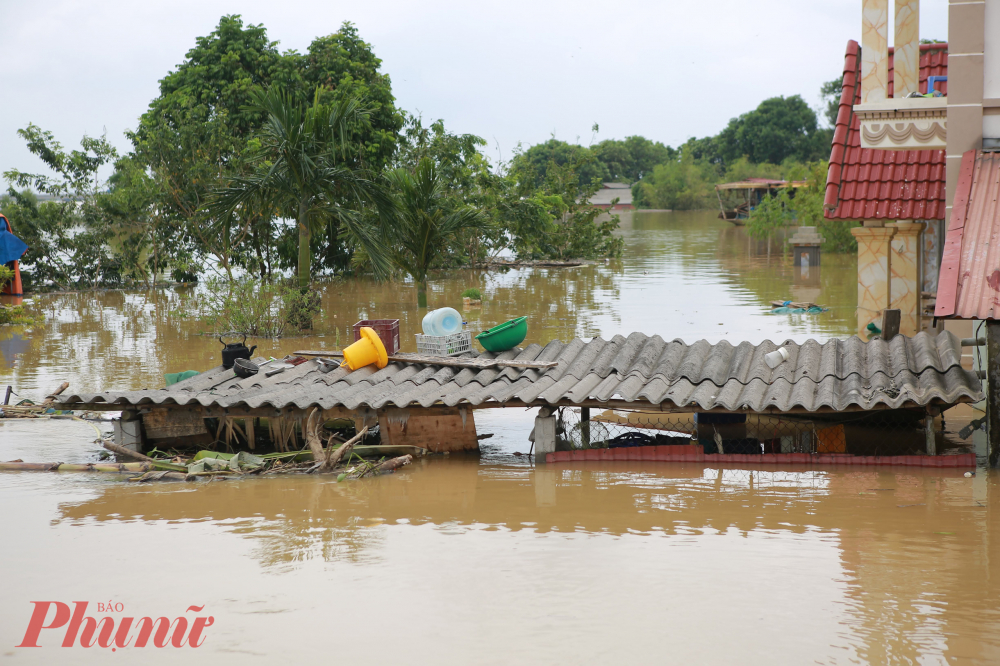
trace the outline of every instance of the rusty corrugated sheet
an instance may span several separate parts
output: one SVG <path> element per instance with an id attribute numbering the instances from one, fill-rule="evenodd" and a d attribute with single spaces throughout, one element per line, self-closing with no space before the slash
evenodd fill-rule
<path id="1" fill-rule="evenodd" d="M 963 157 L 943 254 L 934 316 L 970 319 L 997 319 L 1000 314 L 1000 187 L 1000 153 L 968 151 Z"/>
<path id="2" fill-rule="evenodd" d="M 637 409 L 652 406 L 693 411 L 717 409 L 736 411 L 836 411 L 982 400 L 980 380 L 961 366 L 959 341 L 948 331 L 934 337 L 922 332 L 912 338 L 897 336 L 891 342 L 851 339 L 781 343 L 791 352 L 788 360 L 772 370 L 764 362 L 764 355 L 780 346 L 767 340 L 761 345 L 672 341 L 639 333 L 589 341 L 555 342 L 502 353 L 500 357 L 558 362 L 549 370 L 490 369 L 478 370 L 394 363 L 380 370 L 369 367 L 350 372 L 342 368 L 323 373 L 317 361 L 310 361 L 272 377 L 236 378 L 232 370 L 214 369 L 166 389 L 62 396 L 62 404 L 181 405 L 195 404 L 226 408 L 382 408 L 386 407 L 527 404 L 633 403 Z"/>

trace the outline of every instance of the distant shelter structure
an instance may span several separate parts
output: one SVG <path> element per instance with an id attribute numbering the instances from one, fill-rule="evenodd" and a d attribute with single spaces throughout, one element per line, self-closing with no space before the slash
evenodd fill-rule
<path id="1" fill-rule="evenodd" d="M 762 178 L 749 178 L 741 181 L 717 184 L 715 188 L 720 207 L 719 218 L 730 222 L 738 226 L 744 225 L 752 212 L 766 197 L 776 195 L 781 189 L 790 189 L 793 197 L 795 189 L 806 186 L 806 181 L 790 181 Z"/>

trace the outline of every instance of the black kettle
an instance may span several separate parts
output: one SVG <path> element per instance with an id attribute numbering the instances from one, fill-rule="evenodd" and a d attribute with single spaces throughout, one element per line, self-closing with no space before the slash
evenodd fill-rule
<path id="1" fill-rule="evenodd" d="M 219 341 L 223 344 L 222 355 L 222 364 L 225 369 L 231 369 L 238 358 L 250 359 L 252 354 L 257 347 L 256 345 L 248 349 L 245 344 L 247 334 L 243 334 L 243 339 L 241 343 L 225 343 L 220 336 Z"/>

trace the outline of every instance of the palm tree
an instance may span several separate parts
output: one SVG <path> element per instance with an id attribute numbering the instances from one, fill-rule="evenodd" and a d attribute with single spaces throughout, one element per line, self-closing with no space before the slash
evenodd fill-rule
<path id="1" fill-rule="evenodd" d="M 320 103 L 320 88 L 311 105 L 300 103 L 280 87 L 272 86 L 265 90 L 259 88 L 251 93 L 254 107 L 266 113 L 267 119 L 257 136 L 259 147 L 249 158 L 255 169 L 250 176 L 233 178 L 225 188 L 218 190 L 207 208 L 222 222 L 236 215 L 248 215 L 254 211 L 275 210 L 296 221 L 299 235 L 298 260 L 298 282 L 304 290 L 310 282 L 310 235 L 331 219 L 341 223 L 366 251 L 377 276 L 385 276 L 391 271 L 384 247 L 372 226 L 364 224 L 360 212 L 344 205 L 354 203 L 359 209 L 363 202 L 371 201 L 382 207 L 389 205 L 386 196 L 365 171 L 354 167 L 347 160 L 347 130 L 353 123 L 368 123 L 368 113 L 354 97 L 345 97 L 331 103 Z"/>
<path id="2" fill-rule="evenodd" d="M 417 285 L 419 308 L 427 307 L 427 274 L 434 262 L 447 251 L 448 246 L 463 229 L 479 230 L 488 227 L 490 223 L 487 216 L 473 207 L 461 204 L 447 195 L 436 166 L 430 158 L 423 157 L 412 172 L 402 168 L 389 172 L 385 179 L 394 195 L 395 205 L 383 215 L 383 233 L 388 249 L 388 257 L 395 266 L 409 274 Z"/>

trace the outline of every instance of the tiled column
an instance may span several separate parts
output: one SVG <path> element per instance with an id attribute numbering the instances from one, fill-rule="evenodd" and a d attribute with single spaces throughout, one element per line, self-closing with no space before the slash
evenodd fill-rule
<path id="1" fill-rule="evenodd" d="M 977 0 L 950 0 L 948 20 L 949 47 L 948 62 L 948 91 L 946 167 L 947 171 L 946 220 L 950 220 L 963 155 L 966 151 L 981 148 L 983 136 L 982 128 L 983 114 L 985 26 L 986 22 L 985 3 Z"/>
<path id="2" fill-rule="evenodd" d="M 869 323 L 876 322 L 876 326 L 881 326 L 881 311 L 890 305 L 891 254 L 890 241 L 897 232 L 896 227 L 872 227 L 852 228 L 851 232 L 858 241 L 858 336 L 866 340 L 866 328 Z"/>
<path id="3" fill-rule="evenodd" d="M 888 71 L 888 51 L 887 38 L 888 16 L 888 0 L 863 0 L 862 11 L 862 27 L 861 102 L 866 103 L 884 101 L 887 97 Z"/>
<path id="4" fill-rule="evenodd" d="M 911 337 L 921 330 L 921 282 L 922 250 L 921 235 L 926 223 L 898 222 L 894 225 L 897 231 L 891 241 L 892 253 L 890 267 L 890 307 L 901 310 L 900 333 Z"/>
<path id="5" fill-rule="evenodd" d="M 895 0 L 894 81 L 894 98 L 902 98 L 910 93 L 919 91 L 919 0 Z"/>

